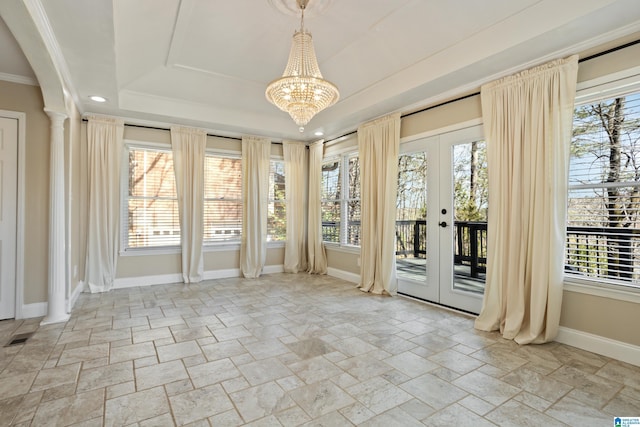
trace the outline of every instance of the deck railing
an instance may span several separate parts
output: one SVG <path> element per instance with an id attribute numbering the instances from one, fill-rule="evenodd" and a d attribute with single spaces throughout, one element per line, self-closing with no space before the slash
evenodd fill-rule
<path id="1" fill-rule="evenodd" d="M 569 226 L 567 232 L 565 270 L 569 273 L 597 277 L 601 277 L 634 282 L 640 278 L 640 229 L 625 228 Z M 478 278 L 486 273 L 487 245 L 487 222 L 454 221 L 454 264 L 469 267 L 471 278 Z M 408 258 L 426 258 L 427 252 L 426 220 L 398 220 L 396 224 L 396 255 Z M 340 242 L 339 229 L 340 224 L 335 222 L 322 222 L 323 241 Z M 348 236 L 360 236 L 360 221 L 350 221 Z M 358 245 L 360 241 L 355 241 L 350 237 L 349 243 Z"/>

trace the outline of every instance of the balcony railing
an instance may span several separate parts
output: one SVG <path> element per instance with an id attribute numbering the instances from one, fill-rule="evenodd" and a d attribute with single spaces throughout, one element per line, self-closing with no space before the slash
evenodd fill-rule
<path id="1" fill-rule="evenodd" d="M 569 226 L 567 230 L 565 269 L 567 273 L 618 280 L 636 283 L 640 277 L 640 229 L 625 228 Z M 463 266 L 470 270 L 467 276 L 475 279 L 482 278 L 486 273 L 487 251 L 487 222 L 454 221 L 454 265 Z M 396 220 L 396 255 L 405 258 L 426 258 L 427 252 L 426 220 Z M 339 229 L 340 223 L 322 222 L 323 241 L 340 242 Z M 350 221 L 348 230 L 350 236 L 360 236 L 360 221 Z M 360 241 L 353 241 L 351 237 L 349 243 L 358 245 Z"/>

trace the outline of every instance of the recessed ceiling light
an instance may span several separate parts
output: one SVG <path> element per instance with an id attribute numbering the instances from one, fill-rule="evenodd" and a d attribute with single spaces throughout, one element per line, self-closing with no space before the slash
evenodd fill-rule
<path id="1" fill-rule="evenodd" d="M 93 95 L 89 97 L 92 101 L 98 102 L 103 103 L 101 102 L 106 102 L 107 99 L 101 96 Z"/>
<path id="2" fill-rule="evenodd" d="M 316 136 L 322 136 L 325 134 L 321 131 L 317 131 L 313 134 Z"/>

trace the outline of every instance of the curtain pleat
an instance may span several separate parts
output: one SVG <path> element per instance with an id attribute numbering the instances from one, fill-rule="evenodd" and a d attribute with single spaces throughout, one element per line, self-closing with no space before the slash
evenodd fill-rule
<path id="1" fill-rule="evenodd" d="M 323 142 L 319 141 L 309 145 L 309 161 L 308 208 L 308 267 L 307 271 L 312 274 L 327 274 L 327 260 L 324 246 L 322 240 L 321 192 L 323 148 Z"/>
<path id="2" fill-rule="evenodd" d="M 206 134 L 205 130 L 180 127 L 171 127 L 171 139 L 173 154 L 173 161 L 178 202 L 180 225 L 182 265 L 182 274 L 184 283 L 197 283 L 203 280 L 204 270 L 203 263 L 204 213 L 204 168 L 206 144 Z"/>
<path id="3" fill-rule="evenodd" d="M 268 138 L 252 137 L 242 137 L 242 144 L 242 227 L 240 257 L 240 267 L 244 278 L 256 278 L 260 276 L 266 260 L 268 189 L 270 158 L 270 142 Z"/>
<path id="4" fill-rule="evenodd" d="M 308 168 L 307 149 L 304 143 L 284 140 L 283 149 L 285 172 L 286 220 L 286 237 L 284 263 L 284 272 L 295 273 L 306 270 L 307 266 L 306 233 L 306 190 L 306 173 Z"/>
<path id="5" fill-rule="evenodd" d="M 358 129 L 358 140 L 361 177 L 361 281 L 359 288 L 364 291 L 379 294 L 395 295 L 397 291 L 397 281 L 395 269 L 395 229 L 397 186 L 397 171 L 400 131 L 400 114 L 396 113 L 362 125 Z"/>
<path id="6" fill-rule="evenodd" d="M 564 253 L 567 209 L 567 189 L 571 133 L 578 64 L 576 55 L 567 59 L 555 61 L 483 86 L 481 90 L 482 107 L 487 149 L 490 212 L 488 220 L 487 279 L 482 310 L 475 323 L 475 328 L 490 331 L 499 329 L 504 338 L 512 339 L 520 344 L 549 342 L 557 336 L 562 298 Z"/>
<path id="7" fill-rule="evenodd" d="M 116 271 L 119 245 L 120 203 L 120 167 L 122 154 L 124 125 L 122 121 L 104 117 L 89 117 L 87 126 L 88 146 L 88 193 L 89 198 L 88 215 L 87 246 L 85 279 L 91 293 L 108 291 L 113 287 Z"/>

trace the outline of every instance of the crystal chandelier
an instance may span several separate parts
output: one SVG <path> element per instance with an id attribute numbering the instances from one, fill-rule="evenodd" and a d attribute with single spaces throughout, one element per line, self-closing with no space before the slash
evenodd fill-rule
<path id="1" fill-rule="evenodd" d="M 300 132 L 304 132 L 304 126 L 319 112 L 337 102 L 339 95 L 337 87 L 331 82 L 324 80 L 318 66 L 311 35 L 304 27 L 304 12 L 309 0 L 296 0 L 301 12 L 301 28 L 294 33 L 292 45 L 287 65 L 282 77 L 273 81 L 267 86 L 265 94 L 267 99 L 281 110 L 287 112 L 299 127 Z"/>

